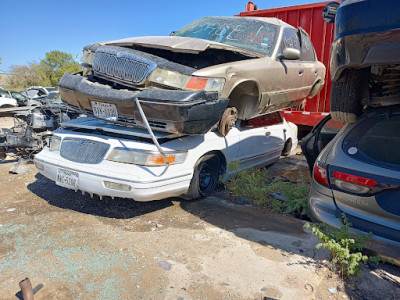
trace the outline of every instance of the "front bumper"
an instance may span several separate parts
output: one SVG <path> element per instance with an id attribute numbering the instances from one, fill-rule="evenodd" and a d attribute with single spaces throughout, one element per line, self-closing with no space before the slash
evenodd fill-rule
<path id="1" fill-rule="evenodd" d="M 330 190 L 313 181 L 309 197 L 309 208 L 310 218 L 315 222 L 322 222 L 334 227 L 338 228 L 342 225 L 338 218 L 342 213 L 336 206 L 334 199 Z M 394 260 L 396 264 L 400 265 L 400 243 L 395 241 L 384 238 L 376 235 L 372 235 L 364 247 L 384 257 Z M 352 228 L 349 229 L 356 234 L 365 235 L 369 233 Z"/>
<path id="2" fill-rule="evenodd" d="M 76 190 L 88 193 L 92 195 L 116 197 L 133 199 L 137 201 L 151 201 L 180 196 L 186 192 L 190 184 L 192 174 L 191 170 L 181 170 L 178 165 L 172 165 L 168 167 L 154 167 L 150 168 L 129 164 L 124 164 L 105 160 L 98 164 L 89 164 L 75 163 L 65 159 L 60 156 L 58 151 L 53 151 L 48 148 L 44 148 L 40 153 L 35 156 L 35 165 L 40 173 L 51 180 L 56 182 L 57 174 L 59 168 L 77 173 L 79 177 Z M 104 185 L 106 181 L 131 187 L 129 191 L 125 191 L 108 188 Z"/>
<path id="3" fill-rule="evenodd" d="M 129 122 L 141 127 L 145 127 L 135 102 L 136 97 L 139 101 L 152 129 L 177 134 L 203 134 L 210 130 L 220 119 L 224 112 L 228 104 L 229 99 L 218 99 L 218 92 L 206 92 L 202 90 L 190 91 L 171 90 L 150 88 L 136 91 L 114 89 L 107 85 L 104 85 L 97 82 L 92 82 L 86 77 L 78 75 L 73 75 L 66 72 L 60 81 L 59 86 L 61 99 L 65 102 L 82 110 L 89 114 L 92 114 L 92 108 L 91 101 L 97 101 L 101 102 L 112 103 L 116 105 L 119 117 L 118 120 Z"/>

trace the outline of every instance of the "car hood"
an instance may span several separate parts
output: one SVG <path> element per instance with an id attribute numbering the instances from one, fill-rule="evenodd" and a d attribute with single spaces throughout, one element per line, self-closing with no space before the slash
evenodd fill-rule
<path id="1" fill-rule="evenodd" d="M 186 37 L 170 36 L 149 36 L 147 37 L 139 37 L 129 38 L 118 40 L 99 43 L 97 44 L 100 45 L 131 46 L 140 46 L 149 48 L 170 50 L 174 52 L 191 53 L 196 54 L 204 51 L 208 49 L 220 49 L 230 51 L 237 52 L 256 57 L 264 57 L 264 55 L 248 50 L 220 43 L 202 39 Z"/>

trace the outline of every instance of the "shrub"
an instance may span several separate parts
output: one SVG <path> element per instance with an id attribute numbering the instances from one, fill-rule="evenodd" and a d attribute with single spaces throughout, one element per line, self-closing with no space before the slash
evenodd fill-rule
<path id="1" fill-rule="evenodd" d="M 369 261 L 376 263 L 382 260 L 379 256 L 371 256 L 363 255 L 361 252 L 367 240 L 369 239 L 370 235 L 357 235 L 349 231 L 349 229 L 352 225 L 343 212 L 343 221 L 339 218 L 340 225 L 339 229 L 325 224 L 312 224 L 306 223 L 303 228 L 311 228 L 311 231 L 317 236 L 321 243 L 317 244 L 316 247 L 318 249 L 322 248 L 327 249 L 332 253 L 332 263 L 334 266 L 338 265 L 338 270 L 341 275 L 347 277 L 359 274 L 361 265 L 361 262 L 365 264 Z"/>
<path id="2" fill-rule="evenodd" d="M 309 184 L 300 172 L 302 180 L 298 183 L 283 181 L 273 178 L 263 169 L 261 170 L 247 169 L 240 172 L 232 179 L 225 183 L 226 188 L 230 190 L 236 197 L 243 198 L 254 204 L 268 207 L 278 212 L 307 214 L 308 204 L 308 196 L 310 188 Z M 275 197 L 278 192 L 285 200 L 281 201 Z"/>

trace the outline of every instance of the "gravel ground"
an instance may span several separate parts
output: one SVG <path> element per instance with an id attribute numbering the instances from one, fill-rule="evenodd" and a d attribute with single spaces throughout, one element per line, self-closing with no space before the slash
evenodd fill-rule
<path id="1" fill-rule="evenodd" d="M 36 294 L 36 299 L 203 299 L 400 299 L 400 269 L 394 266 L 364 267 L 362 271 L 363 276 L 347 283 L 329 269 L 329 253 L 314 249 L 318 242 L 315 236 L 303 229 L 304 221 L 248 205 L 239 205 L 223 199 L 223 192 L 202 200 L 188 202 L 175 198 L 155 202 L 141 203 L 130 200 L 106 198 L 102 201 L 59 187 L 36 172 L 33 164 L 28 164 L 28 174 L 18 175 L 7 173 L 16 161 L 10 158 L 0 164 L 0 299 L 15 299 L 14 294 L 19 290 L 18 282 L 28 276 L 34 286 L 42 282 L 45 286 Z M 267 172 L 295 180 L 300 167 L 307 174 L 302 155 L 282 160 L 270 168 Z"/>

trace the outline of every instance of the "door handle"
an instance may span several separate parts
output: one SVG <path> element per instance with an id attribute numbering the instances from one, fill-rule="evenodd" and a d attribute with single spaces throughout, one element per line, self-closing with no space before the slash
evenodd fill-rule
<path id="1" fill-rule="evenodd" d="M 304 73 L 304 69 L 299 69 L 299 72 L 298 70 L 299 75 L 303 74 Z"/>
<path id="2" fill-rule="evenodd" d="M 265 136 L 267 136 L 267 137 L 271 135 L 271 132 L 265 132 Z"/>

